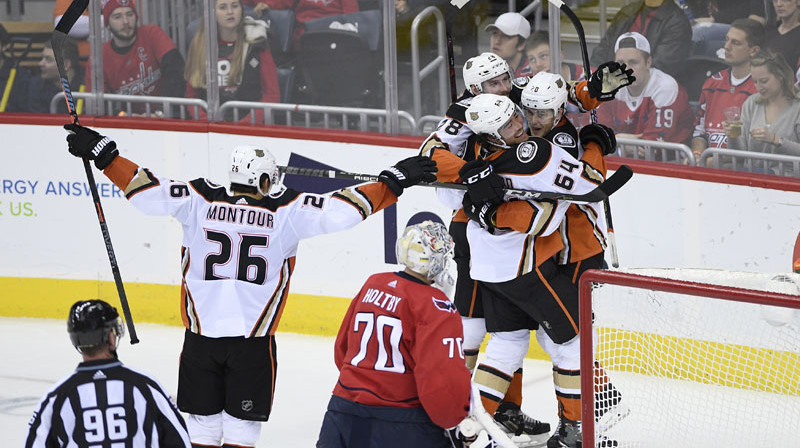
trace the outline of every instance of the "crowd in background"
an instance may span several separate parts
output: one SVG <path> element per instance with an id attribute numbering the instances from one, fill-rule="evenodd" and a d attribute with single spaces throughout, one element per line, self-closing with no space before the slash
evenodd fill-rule
<path id="1" fill-rule="evenodd" d="M 593 67 L 609 59 L 627 63 L 638 80 L 618 93 L 616 100 L 598 109 L 600 122 L 610 125 L 621 137 L 686 144 L 698 158 L 706 148 L 730 148 L 800 157 L 800 100 L 797 93 L 800 71 L 800 0 L 635 0 L 620 8 L 589 57 Z M 357 0 L 318 2 L 307 0 L 216 0 L 217 80 L 220 102 L 235 101 L 302 103 L 317 103 L 297 69 L 290 78 L 278 76 L 293 64 L 317 28 L 314 22 L 330 16 L 337 19 L 325 26 L 340 35 L 364 33 L 355 22 L 349 23 L 346 18 L 360 12 Z M 182 53 L 168 33 L 154 24 L 141 23 L 134 0 L 105 0 L 102 4 L 102 17 L 107 40 L 102 47 L 104 92 L 131 95 L 164 96 L 206 99 L 208 54 L 205 25 L 201 16 L 189 24 L 189 47 Z M 472 57 L 478 48 L 477 34 L 483 33 L 491 51 L 507 61 L 514 77 L 527 77 L 549 69 L 552 56 L 548 31 L 533 29 L 528 18 L 514 12 L 501 14 L 481 30 L 477 26 L 479 18 L 454 23 L 467 34 L 460 38 L 459 56 Z M 51 101 L 61 87 L 52 49 L 46 45 L 36 71 L 18 67 L 10 51 L 0 54 L 0 87 L 6 87 L 12 77 L 13 88 L 4 89 L 0 111 L 49 113 Z M 88 16 L 81 17 L 64 47 L 64 64 L 74 91 L 92 90 L 92 65 L 86 40 L 89 34 Z M 407 58 L 405 36 L 399 29 L 410 26 L 409 17 L 431 2 L 396 1 L 399 59 Z M 270 23 L 270 10 L 293 10 L 289 48 L 278 50 L 277 23 Z M 566 79 L 577 80 L 584 78 L 583 64 L 564 61 L 560 72 Z M 382 108 L 381 92 L 376 88 L 364 92 L 372 97 L 372 107 Z M 70 1 L 57 0 L 53 16 L 57 22 Z M 10 36 L 0 27 L 0 42 L 7 49 Z M 373 61 L 377 75 L 384 64 L 381 57 Z M 195 109 L 191 118 L 206 119 L 204 111 Z M 408 89 L 408 79 L 402 78 L 398 89 Z M 263 122 L 264 111 L 256 111 L 256 122 Z M 145 106 L 136 104 L 133 113 L 142 113 Z M 230 112 L 219 118 L 228 121 L 235 119 Z M 401 110 L 407 96 L 401 91 Z M 122 106 L 106 113 L 118 114 Z M 338 81 L 344 86 L 353 79 Z M 446 5 L 432 2 L 446 11 Z M 587 120 L 575 117 L 579 125 Z"/>

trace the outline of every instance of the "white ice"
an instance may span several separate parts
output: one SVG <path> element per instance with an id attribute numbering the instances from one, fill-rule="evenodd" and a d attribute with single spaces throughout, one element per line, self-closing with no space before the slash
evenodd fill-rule
<path id="1" fill-rule="evenodd" d="M 81 358 L 70 344 L 64 320 L 15 318 L 0 317 L 0 440 L 6 440 L 1 446 L 18 447 L 23 446 L 27 431 L 27 424 L 38 401 L 55 383 L 71 374 Z M 338 375 L 333 360 L 333 338 L 278 332 L 277 337 L 278 374 L 272 416 L 263 426 L 258 447 L 311 447 L 315 445 L 326 406 Z M 137 324 L 136 328 L 141 342 L 132 346 L 126 340 L 118 353 L 124 363 L 154 375 L 173 397 L 177 390 L 178 359 L 183 339 L 183 328 L 149 324 Z M 552 373 L 550 362 L 526 359 L 524 365 L 523 408 L 528 414 L 551 424 L 555 428 L 557 406 L 552 384 Z"/>

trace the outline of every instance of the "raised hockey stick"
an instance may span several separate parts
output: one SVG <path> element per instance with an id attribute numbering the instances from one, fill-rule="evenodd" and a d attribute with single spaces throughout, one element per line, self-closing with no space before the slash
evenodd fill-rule
<path id="1" fill-rule="evenodd" d="M 586 79 L 588 80 L 591 75 L 591 70 L 584 29 L 580 20 L 571 8 L 561 0 L 550 0 L 549 2 L 559 8 L 569 19 L 576 30 L 579 40 Z M 618 253 L 610 205 L 608 199 L 604 199 L 603 202 L 608 230 L 608 246 L 611 252 L 612 266 L 618 269 L 619 265 Z M 597 114 L 595 109 L 590 110 L 591 123 L 597 123 Z"/>
<path id="2" fill-rule="evenodd" d="M 84 158 L 83 163 L 93 202 L 101 230 L 123 312 L 129 330 L 131 345 L 139 342 L 124 288 L 107 225 L 89 160 Z M 68 110 L 73 119 L 73 123 L 77 125 L 79 121 L 66 70 L 63 63 L 62 48 L 67 35 L 72 27 L 82 14 L 88 5 L 89 0 L 74 0 L 70 5 L 56 26 L 51 41 L 53 50 Z"/>
<path id="3" fill-rule="evenodd" d="M 622 187 L 632 177 L 633 171 L 626 165 L 622 165 L 616 172 L 597 187 L 588 193 L 582 194 L 514 189 L 507 188 L 503 190 L 506 195 L 522 199 L 545 200 L 543 199 L 563 200 L 575 202 L 585 202 L 589 203 L 602 201 Z M 353 180 L 365 182 L 378 182 L 378 176 L 374 175 L 344 172 L 343 171 L 294 167 L 288 166 L 279 166 L 278 168 L 281 173 L 285 174 L 327 178 Z M 422 186 L 463 190 L 469 188 L 465 184 L 437 182 L 418 184 Z"/>

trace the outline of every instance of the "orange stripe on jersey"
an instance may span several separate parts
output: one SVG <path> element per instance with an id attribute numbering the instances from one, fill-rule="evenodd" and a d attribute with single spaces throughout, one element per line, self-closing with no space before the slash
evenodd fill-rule
<path id="1" fill-rule="evenodd" d="M 533 225 L 537 210 L 529 202 L 522 200 L 505 202 L 498 207 L 496 217 L 496 227 L 504 229 L 511 229 L 523 233 L 528 233 Z"/>
<path id="2" fill-rule="evenodd" d="M 573 284 L 577 284 L 578 276 L 579 271 L 580 273 L 580 268 L 582 261 L 581 259 L 580 261 L 578 261 L 574 268 L 574 270 L 573 275 L 571 280 Z"/>
<path id="3" fill-rule="evenodd" d="M 465 161 L 456 155 L 444 149 L 438 147 L 433 150 L 431 158 L 436 162 L 438 170 L 436 174 L 438 182 L 460 182 L 459 170 L 465 163 Z"/>
<path id="4" fill-rule="evenodd" d="M 139 167 L 138 165 L 122 156 L 118 156 L 106 168 L 103 172 L 120 190 L 125 191 L 131 181 L 135 176 Z"/>
<path id="5" fill-rule="evenodd" d="M 373 209 L 372 212 L 373 214 L 387 207 L 396 203 L 398 199 L 391 191 L 386 184 L 379 182 L 375 182 L 356 187 L 357 190 L 368 198 L 372 204 Z"/>
<path id="6" fill-rule="evenodd" d="M 588 91 L 588 81 L 585 80 L 574 83 L 571 87 L 569 97 L 570 101 L 581 109 L 586 111 L 596 108 L 603 103 L 596 99 L 592 98 Z"/>
<path id="7" fill-rule="evenodd" d="M 474 308 L 476 304 L 477 300 L 477 288 L 478 282 L 474 280 L 473 281 L 473 285 L 470 304 L 469 315 L 466 317 L 473 317 L 474 313 Z"/>
<path id="8" fill-rule="evenodd" d="M 282 296 L 280 300 L 279 307 L 274 319 L 270 325 L 269 332 L 270 335 L 274 335 L 276 331 L 287 301 L 288 294 L 289 290 L 289 281 L 294 268 L 295 262 L 295 257 L 292 257 L 287 260 L 288 266 L 289 264 L 286 287 L 283 290 Z"/>
<path id="9" fill-rule="evenodd" d="M 541 282 L 550 292 L 556 302 L 562 310 L 565 316 L 566 316 L 574 330 L 575 333 L 578 334 L 579 330 L 577 325 L 567 310 L 565 306 L 560 298 L 549 283 L 543 276 L 537 266 L 536 272 Z"/>
<path id="10" fill-rule="evenodd" d="M 549 235 L 537 237 L 535 242 L 536 266 L 539 266 L 559 252 L 565 247 L 559 231 L 556 231 Z"/>

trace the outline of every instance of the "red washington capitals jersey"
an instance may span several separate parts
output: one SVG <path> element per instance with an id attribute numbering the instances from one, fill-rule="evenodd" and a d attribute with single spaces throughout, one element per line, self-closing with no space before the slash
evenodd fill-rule
<path id="1" fill-rule="evenodd" d="M 731 70 L 728 69 L 710 76 L 703 84 L 699 101 L 699 106 L 693 136 L 706 138 L 709 147 L 716 148 L 727 148 L 727 136 L 723 127 L 724 116 L 723 111 L 726 107 L 735 106 L 741 108 L 745 100 L 757 91 L 751 76 L 747 76 L 746 80 L 737 86 L 732 85 Z"/>
<path id="2" fill-rule="evenodd" d="M 175 44 L 163 30 L 155 25 L 139 25 L 137 31 L 137 35 L 134 45 L 124 54 L 118 54 L 111 46 L 111 40 L 103 45 L 103 60 L 105 92 L 118 94 L 133 95 L 160 96 L 161 90 L 161 76 L 160 63 L 166 53 L 176 48 Z M 92 78 L 87 66 L 87 82 Z"/>
<path id="3" fill-rule="evenodd" d="M 672 77 L 658 69 L 650 68 L 651 78 L 639 97 L 631 96 L 628 86 L 618 91 L 614 100 L 604 103 L 598 109 L 598 122 L 608 125 L 617 133 L 642 134 L 640 139 L 682 143 L 686 143 L 691 136 L 694 119 L 694 114 L 688 102 L 688 96 L 683 87 Z"/>
<path id="4" fill-rule="evenodd" d="M 422 407 L 435 424 L 444 428 L 453 427 L 466 417 L 470 406 L 470 377 L 462 351 L 463 330 L 460 317 L 455 307 L 442 291 L 402 273 L 377 273 L 368 279 L 350 305 L 335 342 L 335 360 L 340 376 L 332 394 L 367 406 Z"/>

